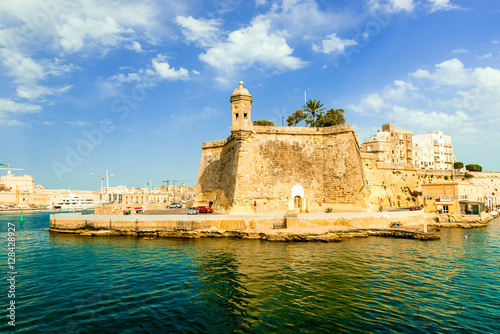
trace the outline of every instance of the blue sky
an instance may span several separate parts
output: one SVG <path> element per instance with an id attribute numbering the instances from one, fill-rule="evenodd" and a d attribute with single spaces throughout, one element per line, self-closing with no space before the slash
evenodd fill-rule
<path id="1" fill-rule="evenodd" d="M 451 136 L 458 161 L 481 164 L 484 170 L 500 171 L 498 148 L 500 136 L 500 7 L 499 1 L 419 0 L 361 0 L 357 1 L 285 0 L 159 1 L 47 0 L 3 0 L 0 4 L 0 112 L 1 150 L 0 161 L 25 170 L 17 173 L 33 175 L 36 183 L 51 188 L 98 189 L 101 181 L 88 174 L 104 175 L 106 169 L 112 174 L 111 185 L 141 186 L 140 182 L 152 180 L 154 187 L 166 180 L 185 180 L 193 185 L 196 181 L 203 141 L 225 139 L 230 133 L 230 95 L 241 79 L 253 97 L 252 119 L 272 119 L 278 124 L 303 104 L 305 90 L 308 98 L 319 99 L 328 108 L 345 108 L 347 123 L 353 124 L 362 141 L 388 122 L 417 134 L 440 130 Z"/>

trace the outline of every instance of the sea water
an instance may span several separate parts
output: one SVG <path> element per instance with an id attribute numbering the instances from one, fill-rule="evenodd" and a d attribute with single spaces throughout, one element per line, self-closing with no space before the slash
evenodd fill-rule
<path id="1" fill-rule="evenodd" d="M 0 214 L 0 267 L 4 278 L 0 287 L 2 311 L 0 330 L 21 333 L 330 333 L 500 333 L 500 219 L 490 222 L 486 228 L 470 229 L 441 229 L 441 240 L 423 241 L 374 237 L 350 239 L 337 243 L 286 243 L 224 238 L 216 239 L 161 239 L 145 240 L 141 237 L 87 237 L 43 231 L 49 226 L 49 213 L 24 214 L 25 223 L 19 223 L 19 214 Z M 15 254 L 15 297 L 12 298 L 8 260 Z M 8 225 L 15 226 L 15 253 L 9 252 Z M 15 303 L 13 324 L 10 306 L 13 299 Z"/>

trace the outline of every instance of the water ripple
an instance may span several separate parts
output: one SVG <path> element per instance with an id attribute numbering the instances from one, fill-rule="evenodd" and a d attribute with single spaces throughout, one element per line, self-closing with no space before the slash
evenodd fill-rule
<path id="1" fill-rule="evenodd" d="M 48 215 L 40 214 L 26 215 L 17 237 L 16 330 L 21 333 L 220 333 L 332 333 L 499 333 L 500 303 L 500 220 L 495 220 L 485 229 L 470 230 L 442 229 L 442 240 L 430 242 L 380 238 L 352 239 L 333 244 L 303 243 L 274 243 L 255 240 L 214 239 L 186 240 L 157 239 L 149 240 L 133 237 L 82 237 L 73 235 L 51 234 L 43 230 L 48 224 Z M 0 239 L 6 240 L 6 221 L 16 222 L 16 216 L 0 216 Z M 6 247 L 0 250 L 0 257 L 6 259 Z M 5 322 L 0 324 L 0 330 L 8 328 Z M 1 295 L 6 306 L 6 294 Z"/>

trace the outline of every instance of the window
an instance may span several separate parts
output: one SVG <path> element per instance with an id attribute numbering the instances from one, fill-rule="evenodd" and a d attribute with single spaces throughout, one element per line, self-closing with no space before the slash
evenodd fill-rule
<path id="1" fill-rule="evenodd" d="M 247 119 L 247 113 L 244 113 L 244 119 Z"/>
<path id="2" fill-rule="evenodd" d="M 239 114 L 237 113 L 235 115 L 237 121 L 239 118 Z"/>

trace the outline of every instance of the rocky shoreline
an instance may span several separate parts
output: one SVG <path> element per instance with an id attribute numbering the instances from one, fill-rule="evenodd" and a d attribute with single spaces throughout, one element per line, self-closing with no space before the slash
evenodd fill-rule
<path id="1" fill-rule="evenodd" d="M 399 238 L 422 240 L 434 240 L 440 238 L 439 230 L 436 229 L 427 233 L 402 229 L 362 229 L 319 232 L 306 232 L 281 230 L 263 231 L 250 231 L 218 230 L 212 229 L 192 231 L 174 231 L 152 232 L 136 232 L 126 231 L 104 230 L 90 231 L 92 230 L 74 230 L 46 229 L 51 232 L 78 234 L 81 236 L 136 236 L 148 239 L 155 237 L 160 238 L 177 238 L 188 239 L 211 238 L 232 238 L 271 241 L 286 242 L 296 241 L 299 242 L 338 242 L 346 238 L 362 237 L 365 238 L 371 236 Z"/>
<path id="2" fill-rule="evenodd" d="M 77 234 L 81 236 L 136 236 L 144 239 L 165 238 L 200 239 L 201 238 L 230 238 L 285 242 L 338 242 L 348 238 L 360 237 L 364 238 L 372 236 L 421 240 L 433 240 L 440 239 L 439 229 L 444 228 L 477 228 L 486 227 L 489 221 L 498 216 L 496 212 L 482 215 L 479 220 L 476 218 L 450 214 L 429 214 L 416 223 L 403 224 L 392 227 L 370 226 L 354 226 L 350 224 L 320 226 L 277 228 L 273 229 L 265 228 L 221 228 L 214 227 L 193 229 L 190 225 L 179 224 L 160 230 L 156 225 L 155 230 L 143 231 L 137 229 L 133 230 L 129 227 L 113 228 L 110 221 L 109 226 L 95 226 L 91 224 L 84 224 L 84 227 L 68 228 L 52 226 L 47 230 L 53 233 L 64 233 Z"/>

